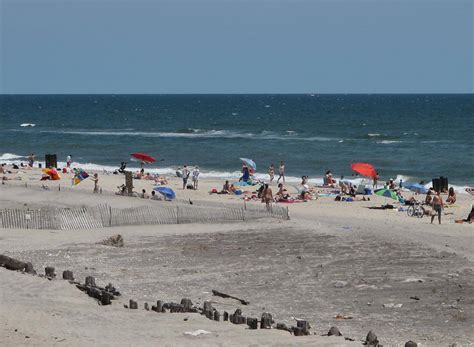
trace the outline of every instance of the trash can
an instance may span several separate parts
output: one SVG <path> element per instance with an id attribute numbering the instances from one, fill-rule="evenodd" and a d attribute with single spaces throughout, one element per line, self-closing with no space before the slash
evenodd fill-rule
<path id="1" fill-rule="evenodd" d="M 444 193 L 448 192 L 448 178 L 446 177 L 441 176 L 440 179 L 441 192 L 446 192 Z"/>
<path id="2" fill-rule="evenodd" d="M 55 154 L 46 154 L 45 157 L 45 167 L 48 168 L 57 168 L 57 155 Z"/>
<path id="3" fill-rule="evenodd" d="M 439 192 L 441 191 L 441 182 L 440 178 L 433 178 L 432 180 L 432 184 L 434 191 Z"/>

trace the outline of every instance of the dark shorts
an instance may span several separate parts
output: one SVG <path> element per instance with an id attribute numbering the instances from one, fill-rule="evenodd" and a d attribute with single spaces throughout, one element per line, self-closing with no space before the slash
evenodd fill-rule
<path id="1" fill-rule="evenodd" d="M 433 205 L 433 210 L 439 213 L 441 213 L 442 210 L 441 205 Z"/>

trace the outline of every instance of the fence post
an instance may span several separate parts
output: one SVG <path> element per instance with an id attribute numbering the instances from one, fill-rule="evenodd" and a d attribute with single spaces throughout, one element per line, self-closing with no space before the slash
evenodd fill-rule
<path id="1" fill-rule="evenodd" d="M 109 227 L 113 226 L 111 225 L 112 223 L 112 208 L 113 207 L 109 206 Z"/>
<path id="2" fill-rule="evenodd" d="M 290 220 L 289 213 L 289 208 L 290 207 L 286 206 L 286 220 Z"/>
<path id="3" fill-rule="evenodd" d="M 179 205 L 178 207 L 177 205 L 176 210 L 177 224 L 181 224 L 179 222 Z"/>
<path id="4" fill-rule="evenodd" d="M 245 209 L 243 208 L 241 209 L 242 213 L 242 220 L 245 221 Z"/>

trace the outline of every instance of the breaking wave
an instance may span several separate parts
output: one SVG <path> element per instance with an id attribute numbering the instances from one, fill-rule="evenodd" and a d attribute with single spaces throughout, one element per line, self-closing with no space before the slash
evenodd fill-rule
<path id="1" fill-rule="evenodd" d="M 338 141 L 342 139 L 322 136 L 300 137 L 290 133 L 285 135 L 269 131 L 263 131 L 259 133 L 253 133 L 224 130 L 208 130 L 188 128 L 184 128 L 174 132 L 162 132 L 120 131 L 116 132 L 112 131 L 93 131 L 79 130 L 67 131 L 45 130 L 40 132 L 45 133 L 51 133 L 77 135 L 88 136 L 129 136 L 153 138 L 219 138 L 238 139 L 240 138 L 252 140 L 281 140 L 304 141 Z"/>

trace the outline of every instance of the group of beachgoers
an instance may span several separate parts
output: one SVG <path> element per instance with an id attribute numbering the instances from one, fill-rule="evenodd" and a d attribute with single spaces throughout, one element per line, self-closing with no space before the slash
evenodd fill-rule
<path id="1" fill-rule="evenodd" d="M 199 168 L 196 164 L 191 172 L 187 165 L 184 165 L 183 168 L 179 167 L 176 171 L 176 177 L 181 178 L 182 180 L 182 190 L 189 189 L 197 190 L 199 188 L 198 187 L 200 172 Z M 192 177 L 192 184 L 188 185 L 188 181 L 190 176 Z"/>

